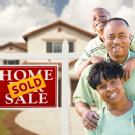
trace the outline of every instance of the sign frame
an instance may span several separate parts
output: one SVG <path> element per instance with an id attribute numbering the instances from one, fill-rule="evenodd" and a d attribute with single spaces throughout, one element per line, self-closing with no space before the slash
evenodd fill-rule
<path id="1" fill-rule="evenodd" d="M 16 106 L 12 107 L 11 107 L 7 105 L 6 107 L 2 107 L 0 104 L 0 110 L 17 110 L 32 109 L 57 109 L 58 107 L 58 84 L 59 86 L 58 81 L 58 77 L 59 75 L 58 70 L 59 66 L 54 64 L 49 64 L 45 65 L 41 64 L 42 65 L 0 65 L 0 70 L 5 67 L 6 68 L 13 67 L 17 68 L 18 67 L 24 67 L 22 68 L 27 67 L 36 67 L 34 66 L 41 67 L 55 67 L 56 72 L 54 73 L 58 75 L 55 77 L 56 79 L 55 83 L 56 87 L 55 85 L 56 88 L 55 93 L 57 96 L 55 100 L 55 103 L 56 107 L 40 107 L 42 106 L 38 107 L 39 106 L 35 107 L 28 107 L 30 106 L 26 107 L 28 106 L 22 107 L 14 107 Z"/>

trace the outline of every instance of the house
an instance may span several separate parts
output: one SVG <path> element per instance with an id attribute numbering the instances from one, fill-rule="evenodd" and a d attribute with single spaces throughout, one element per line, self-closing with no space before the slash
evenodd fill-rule
<path id="1" fill-rule="evenodd" d="M 9 42 L 5 44 L 0 46 L 0 53 L 27 53 L 27 43 L 21 43 Z M 17 60 L 0 60 L 0 65 L 23 65 L 21 64 L 25 61 L 23 60 L 21 60 L 15 59 Z"/>
<path id="2" fill-rule="evenodd" d="M 18 52 L 19 53 L 23 52 L 24 53 L 61 53 L 62 51 L 62 41 L 63 43 L 64 39 L 67 39 L 69 43 L 69 53 L 72 52 L 82 52 L 84 48 L 90 40 L 97 36 L 96 35 L 89 32 L 76 27 L 76 26 L 71 25 L 64 22 L 60 20 L 58 20 L 58 21 L 28 33 L 24 35 L 23 36 L 23 37 L 26 42 L 27 43 L 18 43 L 10 42 L 1 46 L 0 47 L 0 52 L 11 53 L 11 52 L 14 53 Z M 58 105 L 61 106 L 61 70 L 62 60 L 51 60 L 45 59 L 47 60 L 29 60 L 25 61 L 21 60 L 22 61 L 16 60 L 2 60 L 1 63 L 6 64 L 14 64 L 33 65 L 39 65 L 46 64 L 44 65 L 51 64 L 55 64 L 59 65 L 59 78 L 58 82 L 59 86 L 59 90 Z M 75 73 L 74 68 L 74 63 L 78 60 L 69 60 L 69 70 L 70 94 L 70 106 L 74 106 L 72 102 L 72 96 L 75 90 L 78 80 L 78 78 Z"/>

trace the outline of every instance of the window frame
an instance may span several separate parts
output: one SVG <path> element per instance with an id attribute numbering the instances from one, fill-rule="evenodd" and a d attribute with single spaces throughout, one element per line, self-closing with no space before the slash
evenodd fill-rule
<path id="1" fill-rule="evenodd" d="M 54 52 L 54 42 L 61 42 L 62 43 L 64 41 L 46 41 L 46 53 L 63 53 L 61 52 Z M 52 43 L 52 52 L 47 52 L 47 43 L 50 42 Z M 73 52 L 69 52 L 69 53 L 73 53 L 75 49 L 74 48 L 74 43 L 75 45 L 74 41 L 68 41 L 68 43 L 71 42 L 73 43 Z"/>

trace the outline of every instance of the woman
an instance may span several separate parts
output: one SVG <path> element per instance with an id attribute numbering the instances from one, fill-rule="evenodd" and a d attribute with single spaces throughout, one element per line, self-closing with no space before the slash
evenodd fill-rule
<path id="1" fill-rule="evenodd" d="M 124 86 L 124 82 L 123 75 L 124 77 L 124 72 L 122 68 L 119 64 L 112 62 L 101 62 L 94 65 L 89 73 L 88 79 L 89 85 L 99 93 L 101 98 L 106 102 L 107 102 L 107 106 L 102 109 L 102 110 L 98 112 L 98 114 L 100 118 L 97 125 L 96 131 L 90 130 L 86 130 L 86 134 L 89 135 L 135 135 L 134 126 L 135 105 L 135 102 L 128 100 L 125 94 Z"/>

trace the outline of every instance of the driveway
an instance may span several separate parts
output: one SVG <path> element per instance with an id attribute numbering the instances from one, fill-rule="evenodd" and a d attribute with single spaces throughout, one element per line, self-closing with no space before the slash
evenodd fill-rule
<path id="1" fill-rule="evenodd" d="M 15 122 L 20 126 L 28 130 L 38 134 L 39 135 L 61 135 L 61 108 L 57 108 L 59 109 L 27 109 L 23 111 L 20 114 L 19 113 L 15 119 Z M 84 135 L 84 131 L 82 122 L 82 118 L 77 114 L 74 107 L 70 107 L 69 110 L 69 135 Z M 92 109 L 96 111 L 97 111 L 97 108 L 93 107 Z"/>

